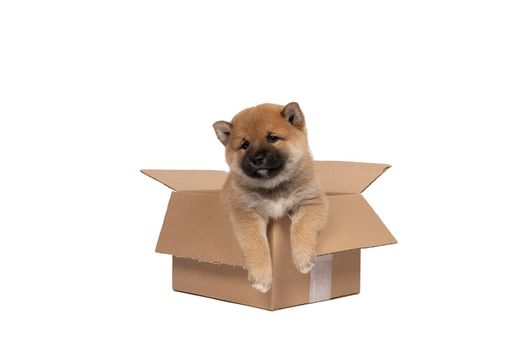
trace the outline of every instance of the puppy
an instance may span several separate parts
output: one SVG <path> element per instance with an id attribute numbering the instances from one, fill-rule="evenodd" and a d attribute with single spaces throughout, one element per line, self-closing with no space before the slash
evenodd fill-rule
<path id="1" fill-rule="evenodd" d="M 237 239 L 243 252 L 248 273 L 248 278 L 253 287 L 264 293 L 270 289 L 272 281 L 272 264 L 266 229 L 269 220 L 288 215 L 291 220 L 290 238 L 293 262 L 298 270 L 303 273 L 309 273 L 315 261 L 315 250 L 318 233 L 325 225 L 328 207 L 327 200 L 315 177 L 312 157 L 308 146 L 304 115 L 297 103 L 293 102 L 283 106 L 272 104 L 263 104 L 243 110 L 235 116 L 231 122 L 219 121 L 213 124 L 218 139 L 224 144 L 226 160 L 230 168 L 230 172 L 222 190 L 222 196 Z"/>

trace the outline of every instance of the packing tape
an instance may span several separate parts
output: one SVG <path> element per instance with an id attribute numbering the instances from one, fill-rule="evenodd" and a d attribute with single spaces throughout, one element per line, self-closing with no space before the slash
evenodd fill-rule
<path id="1" fill-rule="evenodd" d="M 332 262 L 333 254 L 324 255 L 318 256 L 317 255 L 315 263 L 311 271 L 310 276 L 310 292 L 309 301 L 310 303 L 327 300 L 331 298 L 332 272 Z"/>

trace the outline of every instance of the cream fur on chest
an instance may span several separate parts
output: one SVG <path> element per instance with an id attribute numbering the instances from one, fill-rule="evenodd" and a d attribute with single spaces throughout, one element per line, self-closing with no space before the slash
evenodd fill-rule
<path id="1" fill-rule="evenodd" d="M 260 209 L 264 215 L 270 218 L 277 219 L 286 215 L 288 211 L 289 211 L 298 204 L 298 198 L 294 196 L 289 197 L 284 197 L 273 199 L 265 199 L 261 200 Z"/>

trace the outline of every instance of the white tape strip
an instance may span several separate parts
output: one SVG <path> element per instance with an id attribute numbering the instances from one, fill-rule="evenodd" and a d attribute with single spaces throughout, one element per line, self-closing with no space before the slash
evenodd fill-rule
<path id="1" fill-rule="evenodd" d="M 331 298 L 332 270 L 332 262 L 333 254 L 326 254 L 328 255 L 317 256 L 315 264 L 312 269 L 310 275 L 310 294 L 309 301 L 310 303 L 327 300 Z"/>

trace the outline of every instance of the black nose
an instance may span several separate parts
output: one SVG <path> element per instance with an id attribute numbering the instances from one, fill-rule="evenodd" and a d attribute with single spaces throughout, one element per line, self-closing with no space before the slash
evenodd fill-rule
<path id="1" fill-rule="evenodd" d="M 255 156 L 250 157 L 250 163 L 254 166 L 259 166 L 263 164 L 266 158 L 266 151 L 262 150 L 260 150 L 253 155 Z"/>

